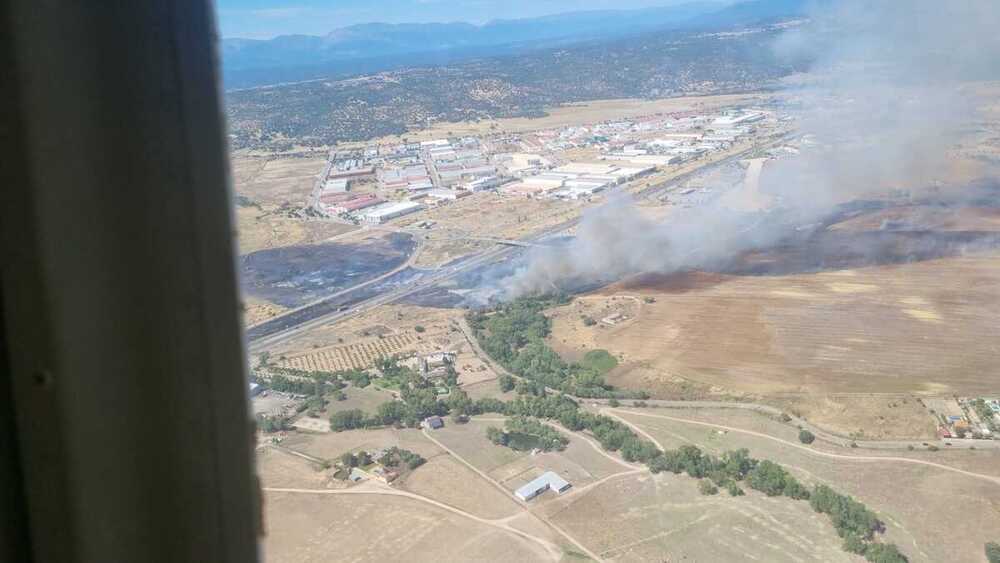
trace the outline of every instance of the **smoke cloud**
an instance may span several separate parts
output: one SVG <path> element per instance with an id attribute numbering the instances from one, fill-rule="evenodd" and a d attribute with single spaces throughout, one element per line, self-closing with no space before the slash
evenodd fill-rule
<path id="1" fill-rule="evenodd" d="M 719 267 L 747 250 L 769 246 L 828 216 L 839 203 L 884 193 L 894 188 L 918 188 L 947 177 L 947 157 L 975 112 L 969 82 L 994 79 L 1000 72 L 1000 4 L 992 0 L 925 0 L 885 1 L 846 0 L 816 3 L 808 23 L 783 34 L 773 48 L 792 62 L 807 62 L 811 71 L 790 81 L 783 94 L 797 113 L 799 131 L 811 141 L 798 156 L 768 161 L 759 186 L 771 203 L 768 212 L 731 208 L 725 197 L 699 207 L 677 210 L 661 221 L 645 219 L 628 196 L 619 196 L 585 214 L 574 239 L 565 247 L 532 249 L 521 267 L 499 282 L 502 294 L 510 297 L 615 280 L 639 272 L 668 273 L 683 270 Z"/>

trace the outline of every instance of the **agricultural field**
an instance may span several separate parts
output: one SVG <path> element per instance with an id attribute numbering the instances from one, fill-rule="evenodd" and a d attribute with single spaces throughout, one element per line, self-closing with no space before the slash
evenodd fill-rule
<path id="1" fill-rule="evenodd" d="M 885 539 L 895 543 L 914 561 L 981 561 L 983 545 L 1000 527 L 1000 456 L 996 450 L 952 451 L 938 458 L 939 452 L 907 452 L 903 455 L 874 453 L 848 449 L 832 449 L 817 442 L 810 446 L 802 446 L 794 437 L 795 429 L 775 427 L 775 423 L 748 413 L 713 412 L 684 410 L 651 409 L 632 412 L 616 409 L 615 414 L 640 428 L 669 449 L 690 443 L 716 454 L 736 448 L 748 448 L 752 456 L 781 463 L 805 484 L 823 483 L 855 497 L 875 510 L 886 523 Z M 975 526 L 963 528 L 963 534 L 953 534 L 942 522 L 977 522 Z M 747 434 L 738 430 L 764 426 L 777 439 Z M 710 425 L 700 425 L 674 420 L 690 418 Z M 809 537 L 824 537 L 820 531 L 809 531 Z M 744 498 L 725 499 L 738 505 Z M 965 463 L 955 464 L 954 460 L 965 456 Z M 794 501 L 783 499 L 785 505 L 796 505 Z M 729 430 L 710 426 L 723 424 Z M 830 536 L 834 532 L 825 521 Z M 939 463 L 935 466 L 919 462 Z"/>
<path id="2" fill-rule="evenodd" d="M 503 427 L 504 418 L 476 417 L 466 424 L 449 424 L 444 428 L 433 432 L 431 436 L 464 460 L 496 481 L 511 492 L 546 471 L 554 471 L 572 483 L 574 487 L 579 488 L 620 472 L 633 469 L 610 457 L 594 443 L 578 435 L 571 435 L 561 430 L 570 440 L 564 451 L 541 452 L 534 454 L 491 443 L 486 437 L 486 428 L 490 426 Z"/>
<path id="3" fill-rule="evenodd" d="M 1000 282 L 1000 261 L 996 255 L 981 255 L 897 265 L 782 276 L 684 275 L 640 278 L 605 290 L 607 296 L 619 295 L 622 290 L 653 297 L 657 302 L 644 306 L 634 322 L 614 327 L 581 327 L 582 321 L 570 314 L 561 315 L 567 322 L 555 322 L 553 342 L 575 339 L 585 347 L 601 346 L 633 363 L 649 362 L 664 372 L 742 392 L 766 394 L 773 392 L 833 393 L 840 392 L 907 392 L 975 394 L 996 386 L 991 367 L 997 359 L 987 335 L 1000 307 L 991 297 L 994 284 Z M 938 283 L 943 279 L 970 280 L 967 284 Z M 628 382 L 627 368 L 618 375 L 623 384 Z"/>
<path id="4" fill-rule="evenodd" d="M 451 456 L 441 455 L 431 459 L 424 465 L 407 477 L 402 485 L 403 489 L 444 502 L 484 518 L 496 519 L 515 515 L 521 508 L 511 495 L 505 494 L 478 476 L 474 472 Z"/>
<path id="5" fill-rule="evenodd" d="M 328 472 L 308 460 L 280 450 L 265 446 L 256 448 L 256 464 L 257 472 L 264 486 L 288 488 L 328 488 L 332 483 Z"/>
<path id="6" fill-rule="evenodd" d="M 586 298 L 552 311 L 554 322 L 550 343 L 557 351 L 570 355 L 602 347 L 621 359 L 621 364 L 608 378 L 613 385 L 650 391 L 655 397 L 670 398 L 679 380 L 715 393 L 768 396 L 890 393 L 926 395 L 987 393 L 995 389 L 997 353 L 989 336 L 1000 309 L 994 295 L 1000 279 L 1000 256 L 984 253 L 919 262 L 780 276 L 738 276 L 715 274 L 682 274 L 671 276 L 644 276 L 598 291 L 598 299 Z M 864 400 L 837 399 L 847 406 L 840 415 L 837 406 L 814 400 L 796 401 L 794 407 L 806 417 L 816 416 L 839 429 L 853 431 L 856 424 L 843 418 L 867 408 Z M 636 316 L 615 327 L 600 323 L 587 327 L 581 317 L 591 304 L 596 316 L 613 305 L 613 297 L 648 296 Z M 898 436 L 888 422 L 875 435 Z M 862 425 L 874 416 L 891 416 L 880 408 L 878 413 L 861 415 Z M 926 436 L 926 423 L 917 429 Z"/>
<path id="7" fill-rule="evenodd" d="M 393 560 L 405 555 L 407 561 L 455 561 L 458 554 L 465 560 L 492 561 L 543 561 L 552 559 L 552 553 L 537 542 L 490 524 L 479 522 L 426 502 L 396 495 L 378 494 L 327 494 L 266 491 L 264 505 L 267 534 L 263 543 L 263 554 L 267 561 L 296 563 L 329 561 L 333 553 L 340 560 L 360 561 Z M 338 532 L 352 529 L 352 534 Z"/>
<path id="8" fill-rule="evenodd" d="M 393 400 L 394 396 L 391 392 L 381 389 L 375 385 L 371 384 L 363 388 L 359 388 L 352 385 L 345 387 L 342 391 L 346 399 L 342 401 L 333 400 L 327 397 L 330 401 L 323 414 L 324 418 L 329 418 L 329 415 L 335 412 L 354 409 L 359 409 L 365 412 L 374 412 L 379 405 L 387 401 Z"/>
<path id="9" fill-rule="evenodd" d="M 840 549 L 840 539 L 824 515 L 816 514 L 807 504 L 782 498 L 770 498 L 752 491 L 743 497 L 733 498 L 724 492 L 714 496 L 703 496 L 698 492 L 697 481 L 683 475 L 664 474 L 654 475 L 645 473 L 608 480 L 586 494 L 564 502 L 556 501 L 546 510 L 554 522 L 582 541 L 588 548 L 609 561 L 641 561 L 660 560 L 668 553 L 671 560 L 714 561 L 735 561 L 753 559 L 764 561 L 849 561 L 855 560 Z"/>
<path id="10" fill-rule="evenodd" d="M 454 323 L 463 315 L 462 311 L 401 304 L 390 304 L 373 309 L 331 325 L 321 325 L 303 332 L 292 339 L 272 347 L 269 356 L 279 364 L 291 367 L 308 366 L 300 369 L 322 369 L 327 370 L 348 369 L 340 366 L 363 368 L 371 367 L 378 358 L 390 355 L 404 355 L 457 349 L 466 341 Z"/>
<path id="11" fill-rule="evenodd" d="M 355 226 L 326 221 L 304 220 L 290 216 L 291 212 L 302 207 L 311 191 L 316 177 L 324 167 L 325 155 L 309 158 L 270 155 L 264 156 L 237 152 L 230 158 L 236 207 L 235 214 L 239 252 L 245 254 L 264 249 L 319 242 L 356 230 Z"/>

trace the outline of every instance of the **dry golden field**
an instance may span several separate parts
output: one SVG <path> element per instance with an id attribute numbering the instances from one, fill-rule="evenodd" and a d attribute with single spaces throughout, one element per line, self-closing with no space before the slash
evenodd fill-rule
<path id="1" fill-rule="evenodd" d="M 992 538 L 1000 527 L 1000 451 L 988 450 L 937 452 L 892 452 L 878 453 L 826 446 L 818 441 L 809 447 L 798 444 L 795 429 L 752 413 L 728 411 L 646 409 L 632 413 L 620 410 L 615 413 L 641 428 L 670 449 L 690 442 L 713 454 L 745 446 L 753 456 L 781 463 L 806 484 L 823 483 L 857 498 L 876 511 L 886 524 L 885 540 L 895 543 L 913 561 L 981 561 L 983 544 Z M 834 533 L 826 518 L 813 514 L 805 503 L 782 499 L 783 507 L 801 506 L 807 511 L 800 516 L 805 520 L 816 517 L 828 531 L 810 530 L 808 536 L 819 539 Z M 724 429 L 664 419 L 663 415 L 678 419 L 687 419 L 729 427 Z M 975 526 L 963 526 L 960 534 L 941 522 L 976 522 Z M 741 433 L 740 429 L 762 432 L 779 440 Z M 765 500 L 749 493 L 746 499 L 756 506 Z M 936 463 L 939 467 L 904 461 L 908 459 Z M 738 505 L 745 499 L 741 497 L 726 502 Z"/>

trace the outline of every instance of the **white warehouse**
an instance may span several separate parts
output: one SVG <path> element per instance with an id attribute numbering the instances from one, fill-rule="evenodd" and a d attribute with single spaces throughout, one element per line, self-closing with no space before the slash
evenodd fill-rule
<path id="1" fill-rule="evenodd" d="M 552 471 L 547 471 L 540 476 L 519 488 L 515 491 L 515 495 L 523 501 L 528 501 L 550 489 L 555 490 L 557 493 L 562 494 L 571 487 L 571 484 Z"/>
<path id="2" fill-rule="evenodd" d="M 365 223 L 372 224 L 380 224 L 395 218 L 403 216 L 423 209 L 423 205 L 415 202 L 407 201 L 384 204 L 374 207 L 358 215 L 359 220 Z"/>

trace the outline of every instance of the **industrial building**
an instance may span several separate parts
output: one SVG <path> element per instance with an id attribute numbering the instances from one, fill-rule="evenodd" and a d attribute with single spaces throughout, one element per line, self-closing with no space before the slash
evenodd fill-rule
<path id="1" fill-rule="evenodd" d="M 499 185 L 499 178 L 494 175 L 479 178 L 461 185 L 461 188 L 469 192 L 477 192 L 490 190 Z"/>
<path id="2" fill-rule="evenodd" d="M 364 223 L 373 224 L 380 224 L 395 218 L 399 217 L 421 210 L 424 206 L 418 203 L 410 201 L 397 202 L 389 203 L 375 207 L 363 213 L 359 214 L 358 219 Z"/>
<path id="3" fill-rule="evenodd" d="M 528 501 L 550 489 L 555 491 L 560 494 L 571 488 L 571 484 L 552 471 L 547 471 L 540 476 L 522 486 L 515 491 L 515 496 L 524 501 Z"/>
<path id="4" fill-rule="evenodd" d="M 438 200 L 448 200 L 452 201 L 471 195 L 469 192 L 465 192 L 448 189 L 431 189 L 426 192 L 426 196 Z"/>
<path id="5" fill-rule="evenodd" d="M 341 193 L 349 190 L 349 179 L 345 178 L 339 179 L 328 179 L 325 183 L 323 189 L 323 194 L 330 193 Z"/>
<path id="6" fill-rule="evenodd" d="M 366 195 L 332 204 L 327 207 L 327 212 L 336 214 L 352 212 L 383 203 L 384 200 L 373 195 Z"/>

